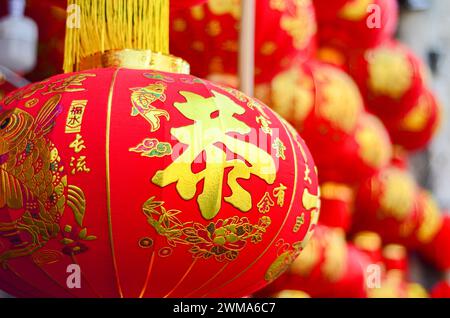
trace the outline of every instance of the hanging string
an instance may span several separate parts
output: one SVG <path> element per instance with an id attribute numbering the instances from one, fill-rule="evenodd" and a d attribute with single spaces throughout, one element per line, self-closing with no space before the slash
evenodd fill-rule
<path id="1" fill-rule="evenodd" d="M 148 50 L 165 54 L 169 54 L 169 0 L 68 0 L 68 4 L 73 11 L 69 12 L 69 18 L 66 28 L 64 70 L 68 72 L 77 71 L 80 60 L 91 55 L 111 50 L 129 49 Z"/>

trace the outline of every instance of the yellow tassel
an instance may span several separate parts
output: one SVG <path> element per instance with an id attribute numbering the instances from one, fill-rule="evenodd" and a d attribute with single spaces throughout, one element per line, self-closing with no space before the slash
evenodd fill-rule
<path id="1" fill-rule="evenodd" d="M 140 50 L 149 50 L 165 54 L 169 54 L 169 0 L 68 0 L 68 5 L 75 9 L 72 14 L 81 13 L 72 19 L 78 19 L 79 25 L 75 23 L 68 23 L 66 29 L 64 68 L 66 73 L 78 70 L 80 60 L 91 55 L 111 50 L 131 49 Z"/>

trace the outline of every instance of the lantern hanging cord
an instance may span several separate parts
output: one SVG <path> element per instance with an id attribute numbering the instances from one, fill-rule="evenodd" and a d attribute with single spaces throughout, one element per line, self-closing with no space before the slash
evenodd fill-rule
<path id="1" fill-rule="evenodd" d="M 79 63 L 84 58 L 96 54 L 112 50 L 132 49 L 137 50 L 148 50 L 165 54 L 169 54 L 169 0 L 68 0 L 68 18 L 66 26 L 64 69 L 66 73 L 78 70 Z"/>

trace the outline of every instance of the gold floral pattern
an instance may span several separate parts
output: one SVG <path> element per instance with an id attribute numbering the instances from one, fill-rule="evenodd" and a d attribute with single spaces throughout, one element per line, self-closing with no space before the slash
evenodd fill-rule
<path id="1" fill-rule="evenodd" d="M 258 224 L 251 224 L 246 217 L 241 218 L 236 216 L 225 219 L 220 219 L 215 222 L 210 222 L 206 225 L 194 221 L 182 222 L 177 216 L 182 212 L 174 209 L 168 210 L 164 207 L 165 202 L 161 201 L 157 201 L 152 197 L 143 204 L 143 212 L 146 216 L 149 223 L 156 231 L 160 235 L 165 236 L 170 247 L 175 247 L 179 244 L 189 246 L 194 258 L 199 258 L 208 259 L 213 257 L 218 261 L 231 261 L 235 260 L 248 243 L 259 244 L 262 240 L 263 235 L 271 224 L 271 217 L 264 216 L 260 218 Z"/>

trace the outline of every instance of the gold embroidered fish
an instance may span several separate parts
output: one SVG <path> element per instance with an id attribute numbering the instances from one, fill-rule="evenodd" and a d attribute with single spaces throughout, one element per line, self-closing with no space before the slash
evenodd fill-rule
<path id="1" fill-rule="evenodd" d="M 85 197 L 81 189 L 67 184 L 67 178 L 57 149 L 47 135 L 52 131 L 57 117 L 61 111 L 60 103 L 62 95 L 55 95 L 48 100 L 35 118 L 27 112 L 16 108 L 0 113 L 0 236 L 10 241 L 10 247 L 0 255 L 0 264 L 6 266 L 9 259 L 30 255 L 43 246 L 51 239 L 56 238 L 60 230 L 59 221 L 64 212 L 66 204 L 71 208 L 78 225 L 82 226 L 85 209 Z M 8 208 L 15 211 L 6 215 L 1 208 Z"/>
<path id="2" fill-rule="evenodd" d="M 151 84 L 146 87 L 140 88 L 132 88 L 131 91 L 133 92 L 131 98 L 133 106 L 131 115 L 136 116 L 140 115 L 149 122 L 151 128 L 151 132 L 157 131 L 160 127 L 160 117 L 164 117 L 168 120 L 170 120 L 170 116 L 168 112 L 157 108 L 151 105 L 156 101 L 159 100 L 163 102 L 166 100 L 165 89 L 166 91 L 166 85 L 161 82 L 156 82 L 158 83 Z"/>

